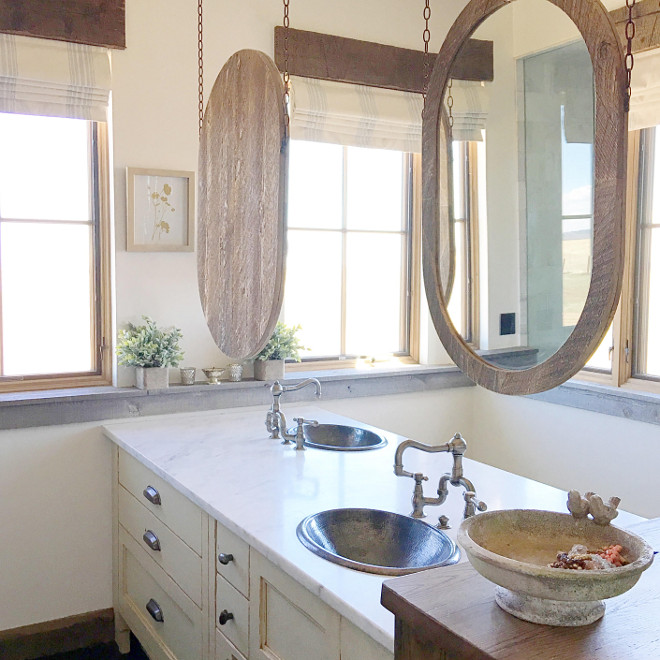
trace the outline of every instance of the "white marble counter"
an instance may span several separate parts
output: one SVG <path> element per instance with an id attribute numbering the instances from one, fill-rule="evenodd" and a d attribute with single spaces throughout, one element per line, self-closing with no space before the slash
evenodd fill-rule
<path id="1" fill-rule="evenodd" d="M 104 426 L 107 436 L 187 496 L 209 514 L 247 541 L 250 545 L 385 647 L 393 649 L 394 616 L 380 605 L 381 584 L 384 578 L 344 568 L 319 558 L 303 547 L 296 537 L 296 527 L 303 517 L 323 510 L 341 507 L 374 508 L 409 514 L 414 480 L 393 475 L 394 452 L 402 437 L 387 432 L 388 446 L 382 449 L 362 452 L 341 452 L 312 449 L 297 451 L 268 438 L 264 425 L 265 407 L 227 409 L 214 412 L 177 414 Z M 487 502 L 489 509 L 532 508 L 565 511 L 566 494 L 562 491 L 465 458 L 465 476 L 475 484 L 479 498 Z M 425 495 L 435 496 L 439 477 L 451 469 L 452 459 L 448 454 L 427 454 L 409 448 L 404 455 L 405 470 L 426 473 Z M 453 528 L 447 532 L 455 540 L 463 509 L 462 491 L 452 487 L 447 501 L 442 507 L 426 507 L 432 524 L 440 514 L 448 515 Z M 352 423 L 347 419 L 308 404 L 283 405 L 290 419 L 298 415 L 324 422 Z M 623 511 L 615 522 L 624 527 L 642 519 Z"/>

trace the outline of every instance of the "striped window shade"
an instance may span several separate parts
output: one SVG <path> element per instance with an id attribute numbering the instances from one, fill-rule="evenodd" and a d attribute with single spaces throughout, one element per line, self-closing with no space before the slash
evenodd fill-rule
<path id="1" fill-rule="evenodd" d="M 452 136 L 455 141 L 483 141 L 483 136 L 482 130 L 486 128 L 489 105 L 489 93 L 485 83 L 454 80 L 452 86 L 452 96 L 454 100 L 452 111 L 454 120 Z"/>
<path id="2" fill-rule="evenodd" d="M 111 82 L 110 54 L 106 48 L 0 33 L 0 112 L 65 117 L 101 121 L 107 121 Z"/>
<path id="3" fill-rule="evenodd" d="M 629 130 L 636 130 L 660 125 L 660 48 L 635 54 L 634 65 L 631 84 L 632 88 L 629 117 Z"/>
<path id="4" fill-rule="evenodd" d="M 352 146 L 387 149 L 408 152 L 421 152 L 422 95 L 360 85 L 292 76 L 291 115 L 290 136 L 295 139 L 323 142 Z"/>

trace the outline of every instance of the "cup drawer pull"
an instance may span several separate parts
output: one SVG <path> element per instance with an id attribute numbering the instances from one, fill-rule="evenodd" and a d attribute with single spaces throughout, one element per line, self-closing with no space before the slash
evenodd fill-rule
<path id="1" fill-rule="evenodd" d="M 159 539 L 155 533 L 150 530 L 146 530 L 143 535 L 143 539 L 146 544 L 150 548 L 155 551 L 160 551 L 161 549 L 160 543 Z"/>
<path id="2" fill-rule="evenodd" d="M 159 605 L 154 599 L 150 599 L 147 604 L 146 608 L 148 612 L 152 617 L 155 621 L 160 622 L 164 621 L 163 613 Z"/>
<path id="3" fill-rule="evenodd" d="M 234 619 L 234 617 L 233 613 L 229 612 L 225 609 L 220 613 L 219 618 L 219 624 L 224 626 L 228 621 Z"/>
<path id="4" fill-rule="evenodd" d="M 221 552 L 218 556 L 218 560 L 221 564 L 226 565 L 227 565 L 234 560 L 234 556 L 230 553 L 226 554 Z"/>
<path id="5" fill-rule="evenodd" d="M 159 492 L 153 487 L 149 485 L 144 489 L 143 494 L 146 499 L 155 505 L 161 505 L 161 498 Z"/>

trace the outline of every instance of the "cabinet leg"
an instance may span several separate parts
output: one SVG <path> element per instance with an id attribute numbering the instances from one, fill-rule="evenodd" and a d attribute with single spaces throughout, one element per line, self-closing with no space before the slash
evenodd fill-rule
<path id="1" fill-rule="evenodd" d="M 115 611 L 115 641 L 121 654 L 126 654 L 130 652 L 130 629 L 121 615 Z"/>

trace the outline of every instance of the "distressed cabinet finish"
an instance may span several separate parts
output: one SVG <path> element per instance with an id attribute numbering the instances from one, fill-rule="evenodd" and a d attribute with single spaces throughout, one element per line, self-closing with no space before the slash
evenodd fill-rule
<path id="1" fill-rule="evenodd" d="M 129 630 L 134 632 L 152 660 L 309 660 L 312 649 L 315 660 L 392 660 L 392 654 L 270 561 L 222 523 L 213 520 L 195 504 L 122 449 L 115 449 L 113 530 L 114 534 L 114 595 L 116 638 L 122 652 L 128 652 Z"/>

